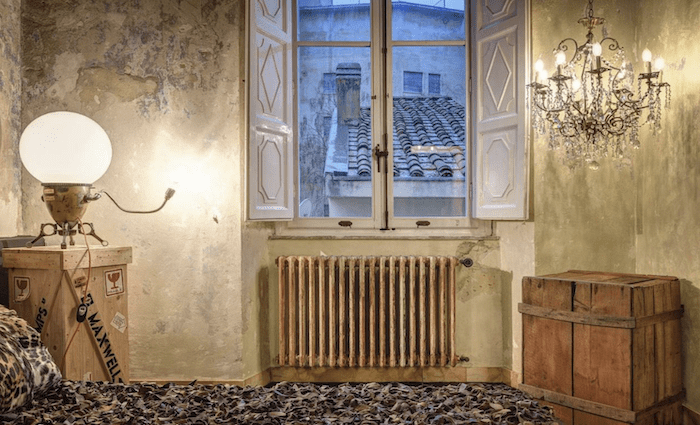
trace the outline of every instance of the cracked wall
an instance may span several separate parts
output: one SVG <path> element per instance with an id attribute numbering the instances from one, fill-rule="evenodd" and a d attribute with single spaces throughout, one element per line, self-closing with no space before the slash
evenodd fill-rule
<path id="1" fill-rule="evenodd" d="M 110 169 L 94 186 L 108 191 L 125 209 L 150 210 L 161 203 L 167 186 L 176 189 L 176 194 L 161 212 L 151 215 L 131 215 L 121 212 L 106 198 L 91 204 L 83 220 L 94 223 L 96 233 L 115 246 L 134 246 L 134 259 L 129 268 L 129 311 L 131 372 L 133 379 L 183 380 L 234 380 L 243 378 L 242 334 L 247 320 L 242 317 L 242 294 L 256 283 L 242 277 L 256 273 L 242 266 L 242 179 L 244 120 L 244 1 L 153 1 L 25 0 L 22 16 L 23 90 L 22 126 L 44 113 L 59 110 L 77 111 L 97 121 L 109 133 L 114 153 Z M 51 220 L 40 200 L 40 184 L 25 171 L 22 180 L 23 230 L 27 233 L 38 233 L 39 224 Z M 60 243 L 56 238 L 49 238 L 48 244 Z"/>
<path id="2" fill-rule="evenodd" d="M 21 102 L 21 49 L 20 14 L 21 0 L 10 0 L 0 3 L 0 236 L 16 236 L 20 230 L 20 201 L 21 167 L 18 148 L 21 126 L 20 118 Z"/>

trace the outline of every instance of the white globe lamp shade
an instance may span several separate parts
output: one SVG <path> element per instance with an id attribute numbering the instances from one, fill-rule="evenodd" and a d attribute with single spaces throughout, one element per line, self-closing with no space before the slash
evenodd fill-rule
<path id="1" fill-rule="evenodd" d="M 37 118 L 26 127 L 20 139 L 19 150 L 21 159 L 28 172 L 44 184 L 73 184 L 90 185 L 100 178 L 107 170 L 111 162 L 112 150 L 109 138 L 100 125 L 86 116 L 74 112 L 61 111 L 48 113 Z"/>

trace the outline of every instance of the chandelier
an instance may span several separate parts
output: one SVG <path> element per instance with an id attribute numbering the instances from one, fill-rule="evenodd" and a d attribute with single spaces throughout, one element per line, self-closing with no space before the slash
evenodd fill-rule
<path id="1" fill-rule="evenodd" d="M 662 102 L 666 108 L 670 102 L 670 85 L 663 81 L 664 59 L 657 57 L 652 71 L 652 53 L 646 48 L 643 53 L 644 70 L 635 81 L 631 64 L 625 60 L 624 51 L 615 38 L 603 37 L 597 42 L 592 31 L 595 27 L 604 23 L 604 19 L 593 15 L 593 0 L 589 0 L 585 17 L 577 21 L 588 29 L 585 42 L 580 45 L 572 38 L 563 39 L 554 50 L 556 70 L 550 77 L 540 58 L 535 64 L 535 80 L 527 86 L 532 108 L 532 124 L 539 134 L 549 133 L 549 148 L 562 151 L 564 163 L 574 166 L 582 162 L 588 163 L 590 168 L 597 169 L 599 158 L 610 157 L 630 163 L 631 149 L 639 148 L 639 127 L 649 122 L 655 135 L 660 126 Z M 602 57 L 604 47 L 610 52 L 611 58 Z"/>

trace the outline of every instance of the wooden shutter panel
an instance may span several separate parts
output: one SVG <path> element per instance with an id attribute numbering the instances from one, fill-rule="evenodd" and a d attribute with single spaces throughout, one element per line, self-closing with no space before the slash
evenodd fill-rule
<path id="1" fill-rule="evenodd" d="M 473 150 L 475 156 L 473 205 L 474 217 L 482 219 L 526 219 L 528 211 L 528 162 L 529 131 L 525 98 L 528 37 L 528 0 L 508 0 L 504 1 L 472 0 L 472 49 L 473 115 L 472 137 L 474 141 Z"/>
<path id="2" fill-rule="evenodd" d="M 292 219 L 294 215 L 294 181 L 293 176 L 294 154 L 292 120 L 292 44 L 291 9 L 290 0 L 253 0 L 250 7 L 250 44 L 249 49 L 250 61 L 249 111 L 248 176 L 248 218 L 254 220 L 275 220 Z"/>

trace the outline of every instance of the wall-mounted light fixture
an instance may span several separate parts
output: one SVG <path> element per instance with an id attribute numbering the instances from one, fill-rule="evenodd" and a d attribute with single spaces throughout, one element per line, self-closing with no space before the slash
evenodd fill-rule
<path id="1" fill-rule="evenodd" d="M 82 223 L 81 218 L 85 214 L 88 203 L 101 197 L 100 193 L 91 194 L 92 184 L 106 173 L 112 159 L 112 147 L 108 136 L 101 126 L 86 116 L 74 112 L 60 111 L 42 115 L 30 123 L 22 134 L 19 145 L 20 157 L 27 171 L 43 184 L 42 198 L 55 222 L 42 224 L 40 234 L 26 246 L 30 247 L 42 237 L 57 234 L 63 237 L 61 248 L 67 248 L 66 239 L 68 238 L 71 246 L 75 244 L 73 237 L 78 233 L 92 236 L 105 246 L 109 243 L 95 234 L 92 223 Z M 175 190 L 167 189 L 164 204 L 173 196 Z M 126 210 L 126 212 L 140 212 Z"/>

